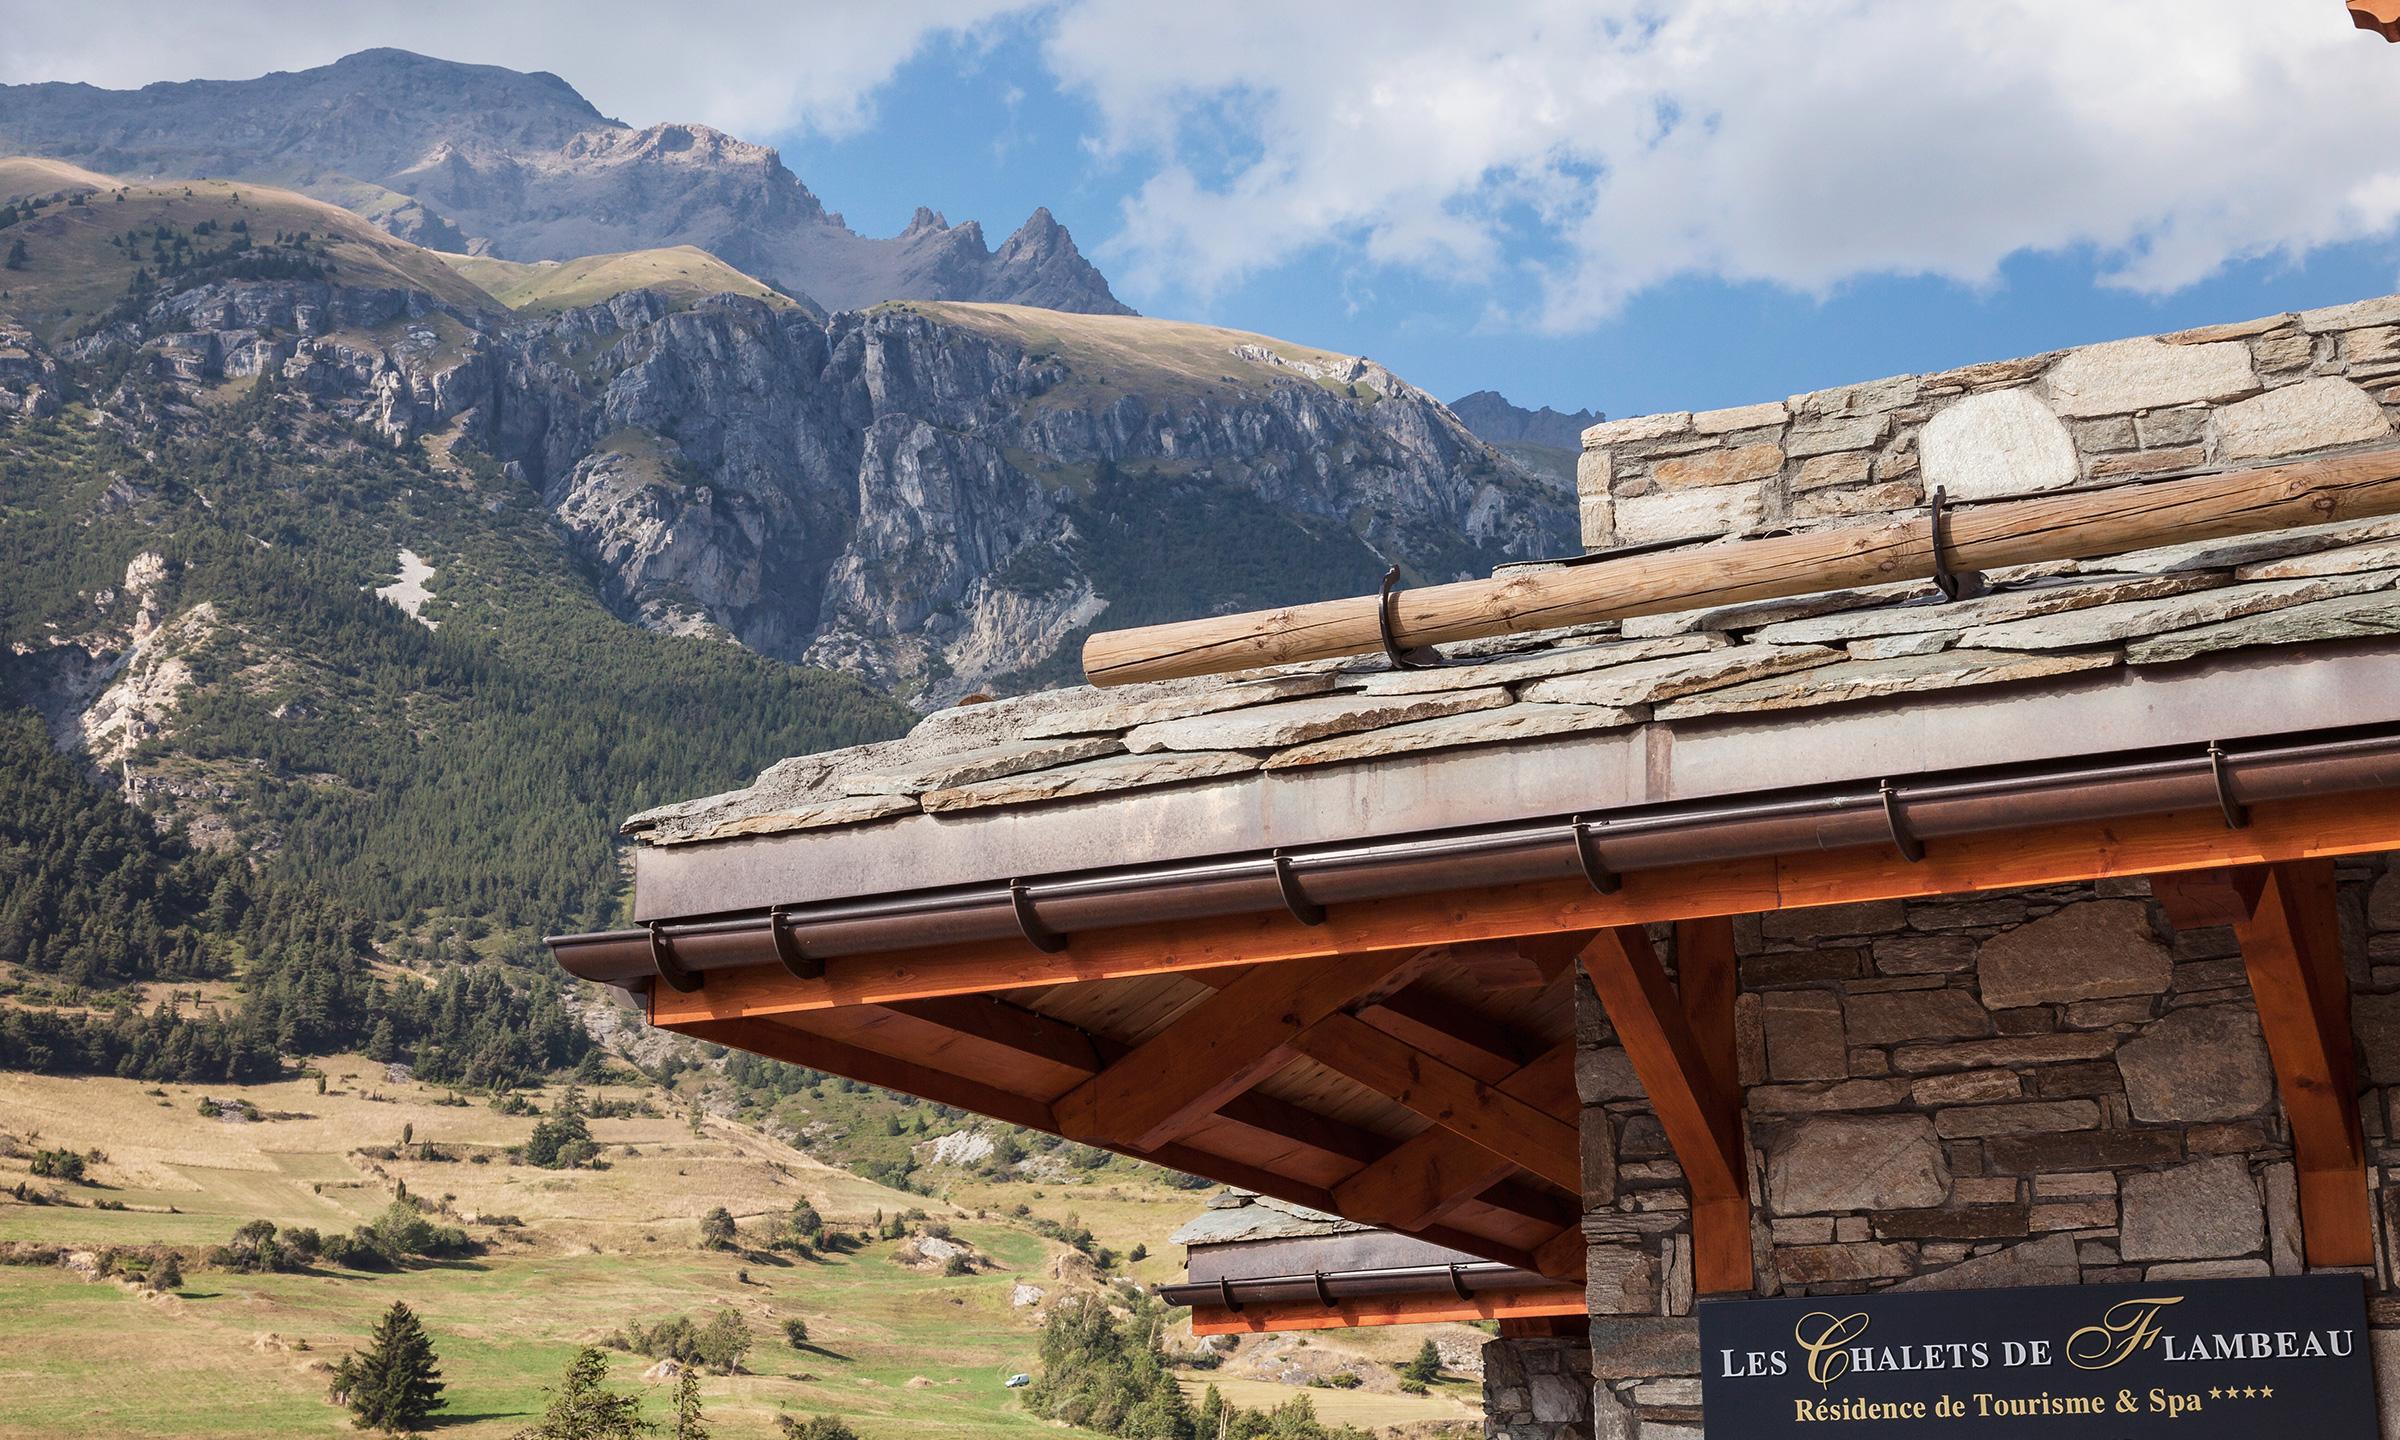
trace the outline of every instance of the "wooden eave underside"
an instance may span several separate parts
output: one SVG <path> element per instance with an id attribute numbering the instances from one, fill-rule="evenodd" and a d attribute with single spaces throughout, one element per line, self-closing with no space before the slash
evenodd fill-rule
<path id="1" fill-rule="evenodd" d="M 2400 848 L 2400 792 L 2259 803 L 2238 830 L 2214 810 L 2023 830 L 1932 844 L 1920 861 L 1877 846 L 1634 873 L 1612 894 L 1569 883 L 1529 884 L 1333 908 L 1319 925 L 1281 915 L 1236 917 L 1078 934 L 1057 954 L 1010 942 L 832 959 L 816 980 L 770 968 L 715 972 L 698 992 L 652 989 L 652 1023 L 1152 1160 L 1573 1282 L 1582 1273 L 1571 967 L 1580 954 L 1693 1180 L 1703 1291 L 1747 1288 L 1751 1260 L 1733 1075 L 1730 942 L 1708 923 L 1759 911 L 2013 889 L 2126 875 L 2211 874 Z M 2328 1095 L 2324 1213 L 2345 1213 L 2352 1160 L 2335 1125 L 2345 1077 L 2308 1081 Z M 2299 872 L 2280 872 L 2252 947 L 2272 965 L 2282 894 L 2312 895 Z M 1671 950 L 1652 953 L 1642 927 L 1671 921 L 1695 962 L 1672 974 Z M 2349 1057 L 2294 1040 L 2277 1051 L 2321 1071 Z M 2311 1255 L 2348 1253 L 2329 1220 Z M 2333 1033 L 2323 1002 L 2285 1005 Z"/>

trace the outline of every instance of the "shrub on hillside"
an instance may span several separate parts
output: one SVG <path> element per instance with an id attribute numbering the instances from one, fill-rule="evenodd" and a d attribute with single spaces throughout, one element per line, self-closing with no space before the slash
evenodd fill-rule
<path id="1" fill-rule="evenodd" d="M 654 1359 L 671 1359 L 681 1364 L 706 1366 L 727 1374 L 735 1373 L 754 1342 L 749 1326 L 738 1311 L 725 1307 L 697 1324 L 689 1316 L 675 1315 L 646 1327 L 636 1322 L 622 1336 L 624 1347 Z"/>
<path id="2" fill-rule="evenodd" d="M 86 1177 L 86 1158 L 70 1149 L 43 1149 L 36 1153 L 31 1164 L 31 1172 L 35 1177 L 60 1179 L 73 1183 L 81 1183 Z"/>

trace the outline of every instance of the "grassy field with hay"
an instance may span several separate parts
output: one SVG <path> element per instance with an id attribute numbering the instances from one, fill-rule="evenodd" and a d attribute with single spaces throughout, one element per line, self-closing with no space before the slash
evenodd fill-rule
<path id="1" fill-rule="evenodd" d="M 1061 1430 L 1023 1409 L 1006 1378 L 1033 1368 L 1042 1302 L 1101 1284 L 1088 1259 L 1030 1227 L 1071 1216 L 1111 1249 L 1152 1253 L 1117 1270 L 1151 1284 L 1176 1274 L 1180 1258 L 1162 1240 L 1201 1201 L 1197 1194 L 1115 1178 L 1042 1184 L 963 1179 L 939 1199 L 887 1188 L 819 1162 L 753 1127 L 711 1116 L 696 1129 L 675 1097 L 645 1085 L 600 1085 L 586 1097 L 655 1112 L 589 1122 L 607 1168 L 555 1172 L 507 1162 L 539 1119 L 469 1103 L 356 1057 L 335 1057 L 314 1077 L 241 1088 L 0 1074 L 0 1241 L 69 1249 L 66 1262 L 0 1266 L 0 1440 L 63 1436 L 252 1437 L 356 1434 L 326 1396 L 329 1371 L 395 1298 L 417 1309 L 440 1354 L 449 1404 L 433 1434 L 495 1440 L 529 1424 L 576 1349 L 634 1325 L 734 1308 L 755 1337 L 742 1373 L 702 1378 L 713 1433 L 726 1440 L 780 1436 L 779 1417 L 842 1416 L 867 1439 L 1003 1437 Z M 382 1274 L 319 1265 L 305 1272 L 244 1274 L 187 1263 L 183 1286 L 163 1296 L 93 1271 L 107 1248 L 171 1244 L 194 1258 L 254 1218 L 334 1232 L 373 1220 L 404 1186 L 486 1243 L 484 1254 Z M 698 1217 L 721 1203 L 754 1235 L 804 1197 L 834 1226 L 860 1230 L 915 1208 L 972 1249 L 976 1273 L 949 1276 L 900 1239 L 817 1257 L 701 1248 Z M 1192 1375 L 1192 1394 L 1214 1380 L 1243 1405 L 1269 1409 L 1303 1390 L 1258 1376 L 1374 1371 L 1412 1354 L 1424 1331 L 1262 1337 L 1216 1372 Z M 1306 1388 L 1323 1420 L 1373 1426 L 1470 1419 L 1473 1385 L 1454 1381 L 1429 1396 Z M 673 1386 L 641 1378 L 651 1359 L 612 1351 L 613 1378 L 663 1417 Z M 43 1149 L 96 1153 L 82 1185 L 33 1177 L 30 1158 Z M 204 1117 L 203 1098 L 259 1117 Z M 787 1319 L 806 1322 L 808 1345 L 786 1343 Z"/>

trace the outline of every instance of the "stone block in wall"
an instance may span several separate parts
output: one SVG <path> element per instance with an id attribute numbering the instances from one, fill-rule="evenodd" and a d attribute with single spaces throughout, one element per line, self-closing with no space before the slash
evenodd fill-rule
<path id="1" fill-rule="evenodd" d="M 1579 1098 L 1584 1105 L 1599 1105 L 1614 1100 L 1640 1098 L 1645 1094 L 1625 1050 L 1621 1046 L 1579 1046 L 1575 1062 L 1575 1075 Z"/>
<path id="2" fill-rule="evenodd" d="M 1897 1291 L 1943 1291 L 2079 1283 L 2080 1271 L 2074 1239 L 2063 1234 L 2024 1242 L 1942 1269 L 1903 1280 L 1891 1288 Z"/>
<path id="3" fill-rule="evenodd" d="M 1916 1256 L 1911 1248 L 1902 1244 L 1863 1241 L 1854 1243 L 1781 1248 L 1772 1257 L 1780 1282 L 1789 1289 L 1824 1284 L 1900 1278 L 1914 1273 Z"/>
<path id="4" fill-rule="evenodd" d="M 1903 1073 L 1916 1074 L 2007 1066 L 2033 1066 L 2099 1059 L 2111 1055 L 2116 1045 L 2115 1036 L 2097 1031 L 2013 1036 L 1991 1040 L 1902 1046 L 1892 1053 L 1893 1067 Z"/>
<path id="5" fill-rule="evenodd" d="M 2223 408 L 2216 416 L 2219 453 L 2225 461 L 2257 461 L 2387 438 L 2393 426 L 2374 399 L 2353 382 L 2335 377 L 2317 377 L 2269 391 Z"/>
<path id="6" fill-rule="evenodd" d="M 1844 488 L 1864 484 L 1872 478 L 1872 456 L 1866 451 L 1850 451 L 1811 457 L 1801 463 L 1788 483 L 1793 492 L 1806 492 L 1829 488 Z"/>
<path id="7" fill-rule="evenodd" d="M 2020 1203 L 1882 1213 L 1871 1217 L 1875 1237 L 1885 1240 L 1986 1240 L 2024 1238 L 2029 1232 L 2027 1205 Z"/>
<path id="8" fill-rule="evenodd" d="M 1701 1373 L 1697 1320 L 1661 1317 L 1594 1317 L 1590 1329 L 1590 1363 L 1592 1379 L 1603 1381 L 1651 1379 L 1662 1376 L 1687 1376 Z"/>
<path id="9" fill-rule="evenodd" d="M 1699 539 L 1748 532 L 1761 526 L 1773 505 L 1773 485 L 1763 482 L 1664 492 L 1616 500 L 1613 525 L 1617 543 L 1631 545 Z"/>
<path id="10" fill-rule="evenodd" d="M 1586 1264 L 1587 1302 L 1592 1315 L 1648 1314 L 1658 1309 L 1658 1284 L 1651 1256 L 1645 1249 L 1630 1245 L 1596 1245 L 1589 1247 Z"/>
<path id="11" fill-rule="evenodd" d="M 2274 1099 L 2273 1072 L 2255 1008 L 2245 1003 L 2188 1007 L 2171 1012 L 2120 1046 L 2115 1056 L 2133 1118 L 2147 1122 L 2231 1121 L 2263 1113 Z"/>
<path id="12" fill-rule="evenodd" d="M 1890 431 L 1889 416 L 1878 413 L 1795 424 L 1782 446 L 1789 458 L 1800 459 L 1837 452 L 1867 450 L 1881 443 Z"/>
<path id="13" fill-rule="evenodd" d="M 1930 1119 L 1920 1115 L 1820 1115 L 1803 1119 L 1783 1130 L 1768 1147 L 1766 1159 L 1767 1195 L 1771 1212 L 1781 1215 L 1931 1208 L 1949 1199 L 1950 1172 Z"/>
<path id="14" fill-rule="evenodd" d="M 2085 347 L 2067 352 L 2047 373 L 2046 382 L 2055 414 L 2072 417 L 2099 416 L 2201 402 L 2222 402 L 2255 392 L 2259 388 L 2247 345 L 2234 341 L 2187 345 L 2167 344 L 2152 338 L 2138 338 Z"/>
<path id="15" fill-rule="evenodd" d="M 2165 1170 L 2128 1176 L 2123 1181 L 2119 1250 L 2127 1261 L 2181 1261 L 2238 1257 L 2262 1251 L 2266 1243 L 2264 1211 L 2259 1189 L 2244 1158 L 2220 1155 Z"/>
<path id="16" fill-rule="evenodd" d="M 1992 1033 L 1991 1015 L 1973 996 L 1961 990 L 1943 988 L 1876 994 L 1853 994 L 1845 1000 L 1845 1021 L 1850 1042 L 1857 1045 L 1882 1045 L 1915 1040 L 1984 1038 Z"/>
<path id="17" fill-rule="evenodd" d="M 2181 1159 L 2184 1153 L 2182 1137 L 2172 1130 L 2096 1130 L 2071 1133 L 1996 1137 L 1986 1142 L 1986 1156 L 1996 1173 L 2026 1175 L 2052 1171 L 2081 1171 L 2166 1165 Z"/>
<path id="18" fill-rule="evenodd" d="M 1917 1105 L 1928 1108 L 1951 1105 L 1980 1103 L 2018 1098 L 2023 1092 L 2022 1080 L 2012 1071 L 1998 1069 L 1961 1072 L 1923 1077 L 1911 1082 L 1911 1095 Z"/>
<path id="19" fill-rule="evenodd" d="M 2150 928 L 2147 906 L 2136 900 L 2092 900 L 2072 905 L 1985 941 L 1977 957 L 1978 985 L 1985 1005 L 1993 1009 L 2165 992 L 2173 971 L 2173 956 Z"/>
<path id="20" fill-rule="evenodd" d="M 2006 1135 L 2068 1132 L 2095 1129 L 2101 1120 L 2098 1104 L 2088 1100 L 2041 1101 L 1948 1107 L 1935 1116 L 1937 1134 L 1945 1139 L 1985 1138 Z"/>
<path id="21" fill-rule="evenodd" d="M 1920 463 L 1927 492 L 1938 485 L 1955 501 L 1987 500 L 2071 488 L 2082 478 L 2075 443 L 2057 415 L 2028 389 L 1969 394 L 1949 403 L 1924 426 L 1919 438 Z"/>
<path id="22" fill-rule="evenodd" d="M 1785 458 L 1782 450 L 1772 443 L 1756 443 L 1738 447 L 1707 450 L 1660 462 L 1652 471 L 1652 482 L 1662 490 L 1670 491 L 1767 480 L 1779 474 Z"/>
<path id="23" fill-rule="evenodd" d="M 1962 972 L 1973 967 L 1978 946 L 1974 939 L 1964 935 L 1930 935 L 1903 934 L 1875 938 L 1871 947 L 1873 963 L 1879 971 L 1889 974 L 1948 974 Z"/>
<path id="24" fill-rule="evenodd" d="M 2353 997 L 2353 1026 L 2358 1045 L 2358 1055 L 2370 1083 L 2381 1085 L 2400 1084 L 2400 994 L 2360 994 Z"/>
<path id="25" fill-rule="evenodd" d="M 1847 1040 L 1840 997 L 1821 991 L 1772 991 L 1761 994 L 1761 1021 L 1764 1032 L 1769 1078 L 1780 1081 L 1846 1078 L 1849 1072 Z"/>

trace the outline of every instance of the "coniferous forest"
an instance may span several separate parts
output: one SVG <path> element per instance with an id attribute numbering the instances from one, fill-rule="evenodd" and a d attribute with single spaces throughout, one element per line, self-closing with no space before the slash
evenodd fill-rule
<path id="1" fill-rule="evenodd" d="M 0 948 L 14 1002 L 0 1007 L 0 1066 L 195 1082 L 267 1079 L 290 1058 L 353 1048 L 415 1065 L 422 1079 L 473 1087 L 517 1085 L 579 1058 L 590 1043 L 568 1016 L 538 935 L 613 920 L 625 883 L 612 825 L 643 805 L 741 784 L 777 757 L 893 733 L 906 722 L 898 708 L 853 680 L 764 658 L 719 640 L 655 635 L 624 622 L 545 526 L 538 498 L 467 455 L 442 464 L 350 431 L 266 379 L 236 402 L 143 428 L 101 423 L 80 408 L 0 432 L 0 686 L 16 707 L 0 716 Z M 72 662 L 129 645 L 129 669 L 169 645 L 181 681 L 107 775 L 73 744 L 77 711 L 56 701 Z M 436 629 L 375 595 L 403 546 L 438 557 Z M 86 385 L 114 387 L 109 412 L 163 415 L 173 402 L 142 375 L 88 375 Z"/>

